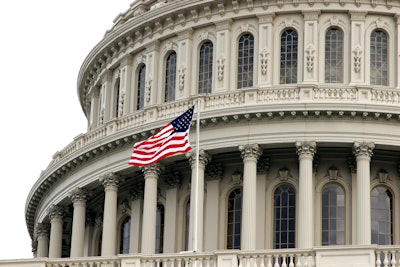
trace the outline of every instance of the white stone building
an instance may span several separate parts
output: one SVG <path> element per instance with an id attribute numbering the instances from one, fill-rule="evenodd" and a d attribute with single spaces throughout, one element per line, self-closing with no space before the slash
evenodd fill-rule
<path id="1" fill-rule="evenodd" d="M 33 186 L 26 203 L 26 223 L 32 239 L 34 259 L 17 261 L 0 261 L 0 266 L 162 266 L 197 265 L 207 267 L 238 266 L 399 266 L 400 240 L 400 10 L 400 1 L 389 0 L 138 0 L 116 18 L 113 26 L 85 59 L 78 76 L 79 100 L 88 122 L 88 130 L 55 155 L 52 161 Z M 176 155 L 144 168 L 128 166 L 133 144 L 150 136 L 195 103 L 200 98 L 199 174 L 196 182 L 194 153 Z M 196 121 L 190 132 L 191 145 L 196 143 Z M 196 195 L 200 205 L 191 208 L 190 197 Z"/>

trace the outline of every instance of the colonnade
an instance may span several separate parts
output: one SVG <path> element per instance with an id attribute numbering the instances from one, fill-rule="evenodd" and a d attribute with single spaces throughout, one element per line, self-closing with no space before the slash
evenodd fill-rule
<path id="1" fill-rule="evenodd" d="M 314 244 L 313 162 L 317 147 L 316 142 L 304 141 L 295 143 L 299 161 L 299 180 L 298 209 L 301 214 L 298 218 L 298 234 L 297 248 L 304 249 L 312 248 Z M 243 160 L 243 194 L 241 234 L 241 250 L 250 251 L 256 249 L 256 216 L 257 162 L 262 153 L 261 147 L 257 144 L 248 144 L 238 146 Z M 356 226 L 355 243 L 359 245 L 366 245 L 371 243 L 370 184 L 370 164 L 374 143 L 356 142 L 353 145 L 353 153 L 357 162 L 356 189 Z M 203 247 L 203 230 L 204 213 L 203 206 L 197 203 L 204 203 L 204 178 L 206 165 L 212 158 L 204 151 L 200 151 L 199 156 L 198 167 L 195 152 L 187 154 L 192 171 L 191 186 L 192 206 L 190 212 L 189 250 L 202 251 Z M 157 182 L 163 167 L 157 163 L 142 168 L 144 176 L 144 184 L 141 241 L 141 254 L 155 254 L 157 198 Z M 117 207 L 118 189 L 120 182 L 120 176 L 115 173 L 107 173 L 100 176 L 99 180 L 103 186 L 105 192 L 101 256 L 116 256 L 117 222 Z M 62 242 L 64 207 L 60 205 L 52 205 L 47 212 L 51 223 L 39 223 L 36 227 L 37 257 L 43 257 L 58 258 L 62 256 Z M 85 216 L 88 191 L 82 188 L 75 188 L 69 196 L 73 206 L 73 218 L 70 257 L 84 257 Z M 137 219 L 141 203 L 137 205 L 132 201 L 132 217 Z M 132 229 L 140 223 L 132 221 Z M 139 243 L 130 242 L 132 246 L 138 247 Z"/>

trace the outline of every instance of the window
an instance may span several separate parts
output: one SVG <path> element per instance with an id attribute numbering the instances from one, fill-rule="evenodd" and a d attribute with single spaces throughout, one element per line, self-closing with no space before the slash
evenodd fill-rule
<path id="1" fill-rule="evenodd" d="M 330 28 L 327 32 L 325 38 L 325 83 L 343 83 L 343 33 L 340 29 L 336 28 Z"/>
<path id="2" fill-rule="evenodd" d="M 342 187 L 336 184 L 328 184 L 324 189 L 322 193 L 322 245 L 345 245 L 345 198 L 344 191 Z"/>
<path id="3" fill-rule="evenodd" d="M 294 248 L 295 246 L 295 191 L 292 186 L 287 184 L 283 184 L 276 189 L 274 193 L 274 249 L 290 248 Z"/>
<path id="4" fill-rule="evenodd" d="M 213 58 L 213 46 L 212 42 L 208 41 L 203 44 L 200 49 L 199 64 L 199 85 L 198 90 L 199 94 L 206 93 L 211 93 L 212 87 L 212 80 Z"/>
<path id="5" fill-rule="evenodd" d="M 130 241 L 130 234 L 131 218 L 132 217 L 129 216 L 125 217 L 123 221 L 122 221 L 120 233 L 120 246 L 119 253 L 122 254 L 127 254 L 129 253 Z"/>
<path id="6" fill-rule="evenodd" d="M 190 200 L 189 198 L 186 204 L 185 215 L 185 251 L 188 251 L 189 247 L 189 236 L 190 218 Z"/>
<path id="7" fill-rule="evenodd" d="M 370 83 L 373 85 L 388 85 L 388 41 L 386 33 L 380 30 L 376 30 L 371 33 L 370 44 Z"/>
<path id="8" fill-rule="evenodd" d="M 175 100 L 176 77 L 176 71 L 177 65 L 176 67 L 177 61 L 177 56 L 175 52 L 171 52 L 167 58 L 166 62 L 165 77 L 165 97 L 164 95 L 165 102 L 167 102 Z"/>
<path id="9" fill-rule="evenodd" d="M 245 34 L 239 39 L 238 48 L 238 68 L 237 88 L 249 87 L 253 86 L 253 70 L 254 62 L 253 64 L 254 58 L 254 39 L 253 35 L 249 34 Z"/>
<path id="10" fill-rule="evenodd" d="M 144 65 L 143 64 L 139 70 L 138 76 L 137 93 L 137 110 L 142 110 L 144 107 L 144 102 L 145 88 L 146 66 Z"/>
<path id="11" fill-rule="evenodd" d="M 383 186 L 379 186 L 374 188 L 371 192 L 371 238 L 372 244 L 385 245 L 391 245 L 393 242 L 392 238 L 393 232 L 392 226 L 393 222 L 393 199 L 392 194 L 389 189 Z"/>
<path id="12" fill-rule="evenodd" d="M 120 110 L 122 107 L 120 104 L 119 97 L 120 99 L 120 78 L 118 78 L 115 83 L 115 88 L 114 86 L 115 94 L 114 92 L 115 98 L 115 117 L 119 118 Z"/>
<path id="13" fill-rule="evenodd" d="M 229 194 L 228 202 L 227 215 L 228 218 L 227 223 L 227 249 L 240 249 L 240 245 L 241 227 L 242 202 L 242 188 L 238 188 L 234 190 Z"/>
<path id="14" fill-rule="evenodd" d="M 164 214 L 165 216 L 164 210 L 164 206 L 161 204 L 157 204 L 156 221 L 156 253 L 163 253 L 163 247 L 164 229 Z"/>
<path id="15" fill-rule="evenodd" d="M 283 32 L 281 36 L 280 57 L 280 84 L 288 84 L 297 83 L 297 64 L 298 58 L 297 60 L 298 50 L 298 35 L 296 31 L 292 29 L 288 29 Z"/>

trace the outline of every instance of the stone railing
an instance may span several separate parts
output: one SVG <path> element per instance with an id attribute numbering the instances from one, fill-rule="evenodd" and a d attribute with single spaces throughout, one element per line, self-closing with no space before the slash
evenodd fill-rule
<path id="1" fill-rule="evenodd" d="M 386 105 L 392 109 L 400 107 L 400 90 L 394 89 L 381 89 L 346 87 L 314 87 L 298 87 L 235 90 L 235 91 L 216 93 L 199 96 L 202 100 L 200 109 L 206 117 L 208 112 L 217 111 L 223 109 L 230 110 L 230 112 L 240 112 L 240 108 L 244 107 L 257 109 L 257 106 L 262 106 L 262 111 L 267 111 L 265 105 L 270 105 L 275 108 L 284 108 L 282 104 L 302 104 L 306 103 L 310 105 L 332 103 L 334 106 L 326 106 L 326 108 L 337 109 L 339 102 L 341 107 L 345 104 L 381 105 L 383 109 Z M 159 121 L 166 121 L 176 117 L 182 113 L 197 101 L 194 99 L 186 99 L 147 108 L 141 111 L 130 114 L 120 118 L 111 120 L 89 132 L 78 136 L 65 148 L 54 155 L 52 164 L 57 162 L 75 152 L 79 149 L 94 143 L 117 132 L 140 127 L 145 130 L 144 126 L 153 124 Z M 161 124 L 154 127 L 161 127 Z"/>
<path id="2" fill-rule="evenodd" d="M 130 254 L 118 255 L 114 257 L 61 258 L 57 259 L 42 258 L 18 260 L 0 260 L 0 267 L 101 267 L 328 267 L 347 266 L 370 267 L 394 267 L 400 265 L 400 246 L 382 246 L 371 245 L 367 246 L 334 246 L 318 247 L 308 250 L 293 249 L 248 251 L 229 250 L 206 253 L 192 253 L 188 252 L 171 254 L 160 254 L 152 255 Z"/>

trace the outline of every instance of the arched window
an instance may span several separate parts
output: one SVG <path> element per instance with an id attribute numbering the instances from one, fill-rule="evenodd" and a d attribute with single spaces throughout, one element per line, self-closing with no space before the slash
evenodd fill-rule
<path id="1" fill-rule="evenodd" d="M 228 220 L 227 221 L 227 249 L 240 249 L 241 241 L 240 239 L 241 235 L 241 226 L 242 204 L 242 188 L 237 188 L 229 194 L 228 202 L 227 215 Z"/>
<path id="2" fill-rule="evenodd" d="M 138 75 L 137 94 L 137 105 L 136 109 L 138 110 L 142 110 L 144 107 L 144 99 L 145 92 L 146 66 L 144 65 L 142 65 L 139 70 Z"/>
<path id="3" fill-rule="evenodd" d="M 120 114 L 120 110 L 122 107 L 120 101 L 120 78 L 117 78 L 115 82 L 115 87 L 114 85 L 115 94 L 114 92 L 115 98 L 115 102 L 114 100 L 115 106 L 115 117 L 117 117 L 118 118 Z"/>
<path id="4" fill-rule="evenodd" d="M 131 218 L 132 217 L 128 216 L 126 217 L 125 217 L 121 224 L 120 235 L 120 246 L 119 253 L 122 254 L 127 254 L 129 253 L 130 241 L 130 234 Z"/>
<path id="5" fill-rule="evenodd" d="M 213 59 L 213 46 L 212 42 L 208 41 L 202 45 L 200 49 L 199 64 L 199 85 L 198 90 L 199 94 L 206 93 L 211 93 L 212 87 L 212 81 Z"/>
<path id="6" fill-rule="evenodd" d="M 165 102 L 167 102 L 175 100 L 176 77 L 176 71 L 177 65 L 176 67 L 177 61 L 177 55 L 175 52 L 171 52 L 167 58 L 166 62 L 165 75 L 165 97 L 164 95 Z"/>
<path id="7" fill-rule="evenodd" d="M 342 187 L 336 184 L 328 184 L 324 189 L 322 193 L 322 245 L 345 245 L 345 198 L 344 191 Z"/>
<path id="8" fill-rule="evenodd" d="M 288 29 L 283 32 L 281 36 L 280 57 L 280 84 L 290 84 L 297 83 L 297 67 L 298 57 L 297 59 L 298 51 L 298 33 L 292 29 Z"/>
<path id="9" fill-rule="evenodd" d="M 376 30 L 371 33 L 370 42 L 370 84 L 375 85 L 388 85 L 388 39 L 386 33 L 381 30 Z"/>
<path id="10" fill-rule="evenodd" d="M 338 28 L 334 27 L 329 29 L 326 33 L 325 40 L 325 83 L 343 83 L 343 32 Z"/>
<path id="11" fill-rule="evenodd" d="M 161 204 L 157 204 L 156 221 L 156 253 L 163 253 L 163 247 L 164 229 L 164 219 L 165 213 L 164 206 Z"/>
<path id="12" fill-rule="evenodd" d="M 189 236 L 190 218 L 190 200 L 189 198 L 186 204 L 185 211 L 185 250 L 186 252 L 189 248 Z"/>
<path id="13" fill-rule="evenodd" d="M 274 195 L 274 249 L 289 248 L 295 248 L 295 189 L 291 185 L 287 184 L 282 184 L 275 190 Z"/>
<path id="14" fill-rule="evenodd" d="M 371 192 L 371 243 L 381 245 L 393 245 L 393 199 L 392 194 L 389 189 L 383 186 L 376 186 Z"/>
<path id="15" fill-rule="evenodd" d="M 254 49 L 254 36 L 248 33 L 241 36 L 239 40 L 238 47 L 238 60 L 237 67 L 238 65 L 237 74 L 237 88 L 251 87 L 253 84 Z"/>

